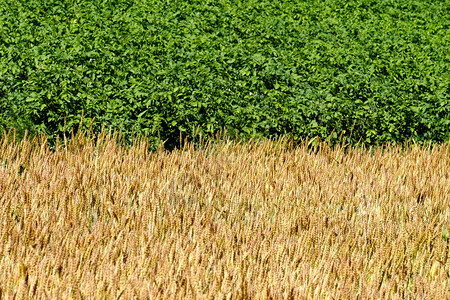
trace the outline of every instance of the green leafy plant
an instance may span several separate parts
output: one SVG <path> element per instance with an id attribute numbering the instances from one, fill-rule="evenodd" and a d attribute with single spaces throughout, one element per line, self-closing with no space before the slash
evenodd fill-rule
<path id="1" fill-rule="evenodd" d="M 148 135 L 170 147 L 177 145 L 180 133 L 187 138 L 193 138 L 192 127 L 211 134 L 225 128 L 241 137 L 272 137 L 288 135 L 297 140 L 316 136 L 323 140 L 331 136 L 330 143 L 338 143 L 340 135 L 349 144 L 403 143 L 407 139 L 419 143 L 447 141 L 450 136 L 449 68 L 448 1 L 339 1 L 228 1 L 118 1 L 2 0 L 0 13 L 0 127 L 47 134 L 50 142 L 79 128 L 83 115 L 84 121 L 81 129 L 87 129 L 90 123 L 95 132 L 99 132 L 102 126 L 122 130 L 130 144 L 133 135 Z"/>

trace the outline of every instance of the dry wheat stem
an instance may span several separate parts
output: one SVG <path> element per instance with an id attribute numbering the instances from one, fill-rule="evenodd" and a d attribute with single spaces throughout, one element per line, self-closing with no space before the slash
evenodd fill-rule
<path id="1" fill-rule="evenodd" d="M 103 132 L 94 140 L 82 134 L 51 152 L 44 137 L 15 142 L 4 134 L 0 142 L 0 298 L 79 298 L 242 299 L 246 298 L 267 299 L 342 299 L 403 298 L 446 299 L 450 293 L 449 241 L 443 232 L 449 231 L 450 199 L 450 146 L 446 144 L 425 148 L 413 145 L 404 150 L 397 146 L 368 150 L 337 146 L 332 148 L 321 142 L 315 152 L 307 149 L 307 142 L 292 149 L 284 140 L 241 143 L 225 140 L 196 147 L 188 143 L 181 150 L 150 152 L 144 140 L 129 148 L 118 146 L 116 135 Z"/>

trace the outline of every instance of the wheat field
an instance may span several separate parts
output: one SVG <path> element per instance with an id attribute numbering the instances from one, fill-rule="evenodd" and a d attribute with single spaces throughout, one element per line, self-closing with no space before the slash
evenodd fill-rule
<path id="1" fill-rule="evenodd" d="M 313 147 L 307 141 L 295 147 L 286 140 L 237 142 L 225 139 L 204 143 L 200 146 L 189 143 L 174 151 L 149 151 L 146 140 L 137 141 L 132 147 L 121 146 L 115 134 L 104 132 L 94 138 L 85 132 L 50 149 L 44 136 L 15 142 L 12 131 L 0 139 L 0 299 L 361 299 L 448 299 L 450 294 L 449 238 L 450 234 L 450 145 L 421 146 L 389 146 L 372 149 L 339 146 L 331 147 L 322 142 Z"/>

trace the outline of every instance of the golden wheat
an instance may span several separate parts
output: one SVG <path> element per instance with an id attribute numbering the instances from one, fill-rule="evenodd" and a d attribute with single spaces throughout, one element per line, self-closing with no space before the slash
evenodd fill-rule
<path id="1" fill-rule="evenodd" d="M 425 148 L 413 145 L 404 148 L 393 146 L 370 150 L 337 146 L 332 148 L 321 142 L 313 152 L 306 143 L 291 148 L 286 140 L 240 143 L 225 140 L 196 147 L 187 143 L 181 150 L 150 152 L 144 139 L 127 148 L 117 143 L 117 135 L 104 132 L 94 139 L 83 133 L 50 150 L 44 137 L 15 142 L 11 132 L 0 138 L 0 299 L 18 298 L 175 299 L 197 298 L 202 299 L 362 299 L 383 298 L 396 299 L 448 299 L 450 294 L 449 228 L 450 204 L 450 146 L 446 144 Z"/>

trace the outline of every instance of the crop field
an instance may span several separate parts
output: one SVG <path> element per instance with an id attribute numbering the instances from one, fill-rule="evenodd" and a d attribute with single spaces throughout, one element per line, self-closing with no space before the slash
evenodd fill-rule
<path id="1" fill-rule="evenodd" d="M 301 0 L 284 1 L 262 0 L 166 1 L 144 0 L 0 0 L 0 299 L 450 299 L 450 37 L 449 0 Z"/>
<path id="2" fill-rule="evenodd" d="M 219 138 L 197 145 L 186 143 L 180 149 L 169 152 L 160 147 L 158 151 L 148 151 L 148 143 L 144 138 L 128 147 L 119 142 L 118 135 L 103 131 L 98 137 L 82 132 L 50 149 L 45 136 L 15 141 L 12 131 L 0 138 L 0 299 L 26 298 L 173 299 L 307 299 L 448 299 L 450 295 L 449 227 L 450 207 L 450 147 L 448 143 L 425 148 L 416 145 L 379 147 L 370 149 L 363 147 L 330 146 L 322 142 L 314 146 L 307 140 L 295 147 L 287 139 L 240 142 Z"/>

